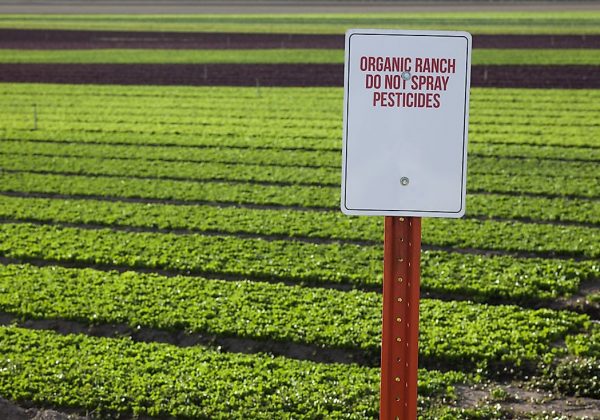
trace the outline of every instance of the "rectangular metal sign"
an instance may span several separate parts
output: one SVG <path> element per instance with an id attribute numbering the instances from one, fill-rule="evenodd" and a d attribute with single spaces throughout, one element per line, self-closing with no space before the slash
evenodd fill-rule
<path id="1" fill-rule="evenodd" d="M 345 57 L 343 156 L 341 209 L 345 214 L 438 217 L 462 217 L 465 211 L 468 121 L 472 37 L 467 32 L 390 30 L 355 30 L 346 32 Z"/>

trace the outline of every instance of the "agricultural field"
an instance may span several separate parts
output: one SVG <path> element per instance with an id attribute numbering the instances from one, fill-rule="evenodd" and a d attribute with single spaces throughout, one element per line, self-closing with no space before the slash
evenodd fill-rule
<path id="1" fill-rule="evenodd" d="M 340 213 L 343 30 L 363 26 L 472 30 L 474 37 L 466 216 L 461 220 L 423 219 L 419 357 L 419 414 L 423 419 L 600 418 L 600 13 L 532 13 L 386 15 L 165 17 L 103 16 L 0 16 L 0 194 L 0 418 L 27 418 L 53 410 L 60 418 L 363 419 L 378 419 L 383 227 L 383 217 L 348 217 Z"/>

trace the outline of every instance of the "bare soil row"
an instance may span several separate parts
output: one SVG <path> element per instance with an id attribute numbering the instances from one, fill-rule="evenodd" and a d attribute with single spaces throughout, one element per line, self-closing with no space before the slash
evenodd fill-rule
<path id="1" fill-rule="evenodd" d="M 0 48 L 21 49 L 95 49 L 118 48 L 153 49 L 275 49 L 279 48 L 294 49 L 344 49 L 344 35 L 304 34 L 248 33 L 163 32 L 95 31 L 63 30 L 46 30 L 0 29 Z M 473 48 L 498 48 L 583 49 L 600 49 L 600 35 L 473 35 Z"/>
<path id="2" fill-rule="evenodd" d="M 0 64 L 0 82 L 56 83 L 79 84 L 219 86 L 292 87 L 343 87 L 343 65 L 339 64 Z M 473 66 L 471 86 L 476 87 L 592 89 L 600 88 L 600 73 L 597 66 L 556 66 L 522 65 L 514 66 L 488 65 L 486 66 Z"/>

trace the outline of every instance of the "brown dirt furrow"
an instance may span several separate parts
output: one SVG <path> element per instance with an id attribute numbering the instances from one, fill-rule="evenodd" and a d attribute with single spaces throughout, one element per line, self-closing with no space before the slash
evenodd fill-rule
<path id="1" fill-rule="evenodd" d="M 185 64 L 21 64 L 0 64 L 0 82 L 31 82 L 54 83 L 99 84 L 145 85 L 236 86 L 341 86 L 343 82 L 343 65 L 298 64 L 294 65 L 282 64 L 278 65 L 260 64 L 209 64 L 203 65 Z"/>
<path id="2" fill-rule="evenodd" d="M 379 352 L 366 350 L 328 347 L 317 344 L 306 344 L 290 341 L 262 339 L 257 338 L 219 335 L 199 332 L 171 331 L 164 329 L 142 326 L 134 328 L 124 323 L 115 324 L 101 323 L 91 324 L 86 322 L 67 319 L 24 319 L 16 315 L 1 312 L 0 317 L 0 326 L 13 325 L 34 330 L 51 330 L 63 335 L 72 334 L 85 334 L 90 336 L 111 338 L 129 336 L 136 342 L 157 343 L 165 343 L 181 347 L 205 346 L 217 348 L 224 352 L 248 354 L 266 353 L 298 360 L 307 360 L 320 363 L 341 363 L 345 364 L 356 363 L 365 366 L 375 367 L 379 365 Z M 433 361 L 429 363 L 441 364 L 441 362 Z"/>
<path id="3" fill-rule="evenodd" d="M 297 48 L 310 49 L 340 49 L 344 47 L 344 35 L 253 33 L 160 32 L 92 31 L 64 30 L 46 30 L 0 29 L 0 48 L 23 49 L 85 49 L 118 48 L 177 49 L 275 49 L 280 48 L 293 49 Z M 501 48 L 594 49 L 600 48 L 600 35 L 473 35 L 473 48 Z"/>
<path id="4" fill-rule="evenodd" d="M 75 413 L 76 410 L 72 409 L 67 409 L 68 412 L 58 411 L 52 409 L 37 407 L 31 403 L 17 403 L 6 398 L 0 397 L 0 418 L 10 420 L 82 420 L 88 417 L 82 417 Z"/>
<path id="5" fill-rule="evenodd" d="M 589 419 L 595 419 L 600 418 L 600 401 L 596 399 L 579 397 L 575 398 L 535 389 L 526 383 L 498 383 L 492 382 L 473 386 L 461 385 L 456 386 L 457 400 L 455 404 L 462 408 L 471 408 L 497 405 L 507 412 L 508 418 L 530 418 L 536 416 L 535 418 L 566 418 L 556 415 L 561 414 L 568 415 L 568 418 Z"/>
<path id="6" fill-rule="evenodd" d="M 225 86 L 284 87 L 339 87 L 343 85 L 343 65 L 339 64 L 0 64 L 0 82 L 22 82 L 84 84 L 151 85 Z M 600 88 L 600 72 L 598 66 L 488 66 L 472 66 L 472 86 L 477 87 L 593 89 Z"/>

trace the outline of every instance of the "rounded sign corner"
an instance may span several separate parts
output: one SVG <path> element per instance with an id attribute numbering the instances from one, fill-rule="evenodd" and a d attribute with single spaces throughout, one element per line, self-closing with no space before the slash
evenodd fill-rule
<path id="1" fill-rule="evenodd" d="M 458 218 L 463 218 L 465 216 L 466 210 L 464 206 L 462 206 L 462 208 L 457 212 L 455 217 Z"/>
<path id="2" fill-rule="evenodd" d="M 352 215 L 354 214 L 352 209 L 347 208 L 343 200 L 340 204 L 340 208 L 343 214 L 348 215 Z"/>
<path id="3" fill-rule="evenodd" d="M 470 44 L 472 41 L 472 37 L 471 33 L 465 31 L 461 31 L 459 32 L 460 36 L 461 36 L 467 39 Z"/>

